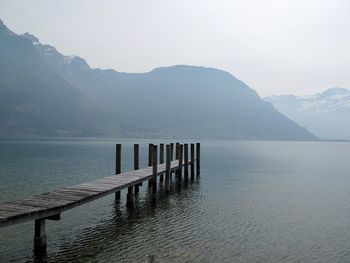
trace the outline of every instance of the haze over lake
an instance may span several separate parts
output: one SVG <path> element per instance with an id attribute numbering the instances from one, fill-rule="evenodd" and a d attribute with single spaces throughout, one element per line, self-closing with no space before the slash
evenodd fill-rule
<path id="1" fill-rule="evenodd" d="M 108 261 L 129 262 L 143 262 L 147 254 L 155 254 L 160 262 L 346 262 L 350 260 L 348 244 L 350 240 L 350 204 L 349 187 L 350 183 L 348 154 L 350 147 L 347 143 L 304 142 L 219 141 L 202 141 L 202 157 L 201 178 L 178 191 L 173 187 L 173 192 L 167 199 L 161 193 L 157 206 L 152 207 L 144 190 L 140 194 L 135 210 L 131 212 L 125 209 L 124 197 L 121 207 L 116 207 L 113 195 L 64 213 L 60 222 L 48 222 L 47 230 L 50 247 L 47 253 L 49 262 L 104 262 Z M 123 171 L 132 169 L 132 145 L 136 140 L 33 139 L 29 140 L 2 140 L 0 144 L 0 201 L 6 201 L 108 176 L 114 174 L 114 143 L 123 143 Z M 0 261 L 34 261 L 32 249 L 33 221 L 0 230 Z M 141 152 L 141 168 L 146 165 L 147 140 L 139 140 Z"/>
<path id="2" fill-rule="evenodd" d="M 179 262 L 230 263 L 350 262 L 350 70 L 350 0 L 264 0 L 151 0 L 128 1 L 116 0 L 36 0 L 26 1 L 0 0 L 0 263 L 11 262 L 90 262 L 175 263 Z"/>

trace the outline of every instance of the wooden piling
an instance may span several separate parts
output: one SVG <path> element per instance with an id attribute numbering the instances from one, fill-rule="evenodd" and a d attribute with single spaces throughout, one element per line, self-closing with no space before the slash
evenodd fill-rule
<path id="1" fill-rule="evenodd" d="M 175 159 L 176 161 L 179 157 L 179 149 L 180 143 L 176 143 L 175 150 Z"/>
<path id="2" fill-rule="evenodd" d="M 157 145 L 153 145 L 152 163 L 152 169 L 153 173 L 152 180 L 152 192 L 155 194 L 157 191 L 157 168 L 158 164 L 157 151 Z"/>
<path id="3" fill-rule="evenodd" d="M 170 149 L 171 153 L 170 158 L 171 156 L 171 161 L 175 160 L 174 159 L 174 143 L 170 143 Z M 172 176 L 173 172 L 172 170 L 170 173 L 170 180 L 172 180 Z"/>
<path id="4" fill-rule="evenodd" d="M 175 146 L 175 160 L 178 160 L 179 158 L 180 143 L 176 143 Z M 179 170 L 177 169 L 175 172 L 175 177 L 177 178 L 179 174 Z"/>
<path id="5" fill-rule="evenodd" d="M 148 153 L 148 166 L 152 166 L 153 162 L 152 163 L 153 149 L 153 144 L 151 143 L 149 144 Z"/>
<path id="6" fill-rule="evenodd" d="M 135 200 L 134 195 L 134 187 L 130 186 L 132 187 L 128 187 L 127 198 L 127 202 L 126 206 L 129 208 L 133 207 L 134 205 Z"/>
<path id="7" fill-rule="evenodd" d="M 138 170 L 139 168 L 139 144 L 134 144 L 134 170 Z M 142 186 L 142 183 L 135 185 L 134 190 L 135 194 L 139 192 L 139 187 Z"/>
<path id="8" fill-rule="evenodd" d="M 188 180 L 188 164 L 189 160 L 188 151 L 188 144 L 184 144 L 184 179 L 186 183 Z"/>
<path id="9" fill-rule="evenodd" d="M 191 180 L 193 180 L 194 179 L 195 171 L 194 167 L 195 163 L 195 144 L 193 143 L 191 143 L 190 148 L 190 155 L 191 163 L 190 167 L 191 173 Z"/>
<path id="10" fill-rule="evenodd" d="M 201 176 L 200 175 L 200 143 L 196 143 L 196 167 L 197 177 Z"/>
<path id="11" fill-rule="evenodd" d="M 170 160 L 172 161 L 174 157 L 174 143 L 170 143 Z"/>
<path id="12" fill-rule="evenodd" d="M 128 187 L 127 196 L 127 201 L 126 206 L 129 208 L 133 207 L 135 202 L 135 198 L 136 188 L 138 189 L 138 185 L 135 185 L 135 187 L 132 186 Z M 134 170 L 138 170 L 136 169 L 135 168 L 135 163 L 138 162 L 138 154 L 135 154 L 135 150 L 138 151 L 138 145 L 134 144 Z"/>
<path id="13" fill-rule="evenodd" d="M 166 192 L 170 192 L 170 176 L 171 158 L 171 145 L 167 144 L 166 147 L 166 166 L 165 183 L 165 190 Z"/>
<path id="14" fill-rule="evenodd" d="M 46 234 L 45 219 L 36 219 L 34 225 L 34 250 L 37 251 L 42 251 L 46 250 L 47 246 L 47 239 Z"/>
<path id="15" fill-rule="evenodd" d="M 148 165 L 149 167 L 152 166 L 152 162 L 153 150 L 153 145 L 154 144 L 150 143 L 148 149 Z M 148 187 L 151 187 L 152 185 L 152 179 L 149 179 L 148 182 Z"/>
<path id="16" fill-rule="evenodd" d="M 181 144 L 179 145 L 178 158 L 179 162 L 177 172 L 177 179 L 178 183 L 181 183 L 182 178 L 182 174 L 183 160 L 183 145 Z"/>
<path id="17" fill-rule="evenodd" d="M 164 163 L 164 144 L 162 143 L 160 144 L 159 153 L 159 163 L 162 164 Z M 164 175 L 162 173 L 160 176 L 160 182 L 163 182 Z"/>
<path id="18" fill-rule="evenodd" d="M 116 153 L 115 172 L 116 175 L 121 173 L 121 144 L 116 144 Z M 121 198 L 121 194 L 120 191 L 117 191 L 115 194 L 115 199 L 118 203 L 119 202 Z"/>
<path id="19" fill-rule="evenodd" d="M 116 156 L 115 169 L 115 174 L 120 174 L 121 172 L 121 146 L 122 148 L 121 144 L 116 144 L 116 154 L 115 158 Z"/>

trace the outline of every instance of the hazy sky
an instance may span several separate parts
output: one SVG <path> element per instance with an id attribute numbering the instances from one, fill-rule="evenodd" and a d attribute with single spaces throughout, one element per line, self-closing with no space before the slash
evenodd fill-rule
<path id="1" fill-rule="evenodd" d="M 341 86 L 350 89 L 350 0 L 175 0 L 14 0 L 0 0 L 0 18 L 16 33 L 30 32 L 37 36 L 41 42 L 53 45 L 62 53 L 68 55 L 78 55 L 86 59 L 92 67 L 109 68 L 126 72 L 144 72 L 160 66 L 183 64 L 209 66 L 226 70 L 245 82 L 261 95 L 292 93 L 299 94 L 308 94 L 326 89 L 332 86 Z"/>

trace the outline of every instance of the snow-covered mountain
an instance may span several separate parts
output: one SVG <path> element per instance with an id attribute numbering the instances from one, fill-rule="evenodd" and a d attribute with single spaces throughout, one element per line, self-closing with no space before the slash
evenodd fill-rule
<path id="1" fill-rule="evenodd" d="M 343 139 L 350 140 L 350 90 L 338 87 L 334 87 L 324 91 L 324 92 L 308 96 L 283 95 L 266 97 L 265 100 L 272 103 L 275 108 L 299 124 L 305 127 L 319 137 L 327 139 Z"/>

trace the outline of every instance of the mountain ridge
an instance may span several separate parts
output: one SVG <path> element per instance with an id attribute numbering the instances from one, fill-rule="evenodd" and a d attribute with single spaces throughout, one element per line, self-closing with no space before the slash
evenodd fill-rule
<path id="1" fill-rule="evenodd" d="M 266 97 L 265 100 L 270 102 L 281 112 L 291 119 L 306 127 L 319 137 L 326 139 L 341 140 L 350 140 L 350 123 L 349 119 L 350 113 L 350 90 L 344 88 L 332 87 L 320 93 L 306 96 L 283 95 Z"/>
<path id="2" fill-rule="evenodd" d="M 54 79 L 62 79 L 61 83 L 62 89 L 54 88 L 55 92 L 59 95 L 53 105 L 62 104 L 65 115 L 59 118 L 51 116 L 52 122 L 64 119 L 68 123 L 72 123 L 72 129 L 66 131 L 67 135 L 80 136 L 84 134 L 88 136 L 140 138 L 144 137 L 237 139 L 260 140 L 315 140 L 316 137 L 274 109 L 272 105 L 262 100 L 254 90 L 228 72 L 212 68 L 182 65 L 177 65 L 170 67 L 160 67 L 144 73 L 123 73 L 112 70 L 92 69 L 85 60 L 77 56 L 66 56 L 60 53 L 55 47 L 40 43 L 38 38 L 28 33 L 15 36 L 20 41 L 26 41 L 31 43 L 32 48 L 27 48 L 26 52 L 30 53 L 44 71 L 42 75 L 38 74 L 33 77 L 36 82 L 28 87 L 22 87 L 21 95 L 24 101 L 26 90 L 36 90 L 36 85 L 42 81 L 42 77 L 47 75 L 52 77 L 52 85 L 45 81 L 46 89 L 42 94 L 35 93 L 38 100 L 50 97 L 50 93 L 44 96 L 51 85 L 55 86 Z M 19 77 L 26 76 L 27 72 L 33 71 L 28 67 L 22 71 L 18 71 L 25 57 L 15 56 L 15 43 L 9 47 L 14 50 L 12 59 L 20 61 L 13 70 Z M 46 113 L 44 106 L 40 103 L 40 116 Z M 78 112 L 80 119 L 79 126 L 76 119 L 71 119 Z M 57 129 L 51 130 L 49 134 L 60 134 Z M 67 105 L 65 96 L 69 96 L 72 101 Z M 40 123 L 40 120 L 33 119 L 31 123 Z M 66 95 L 76 91 L 77 95 Z M 35 55 L 31 49 L 37 50 Z M 57 114 L 61 111 L 57 107 Z"/>

